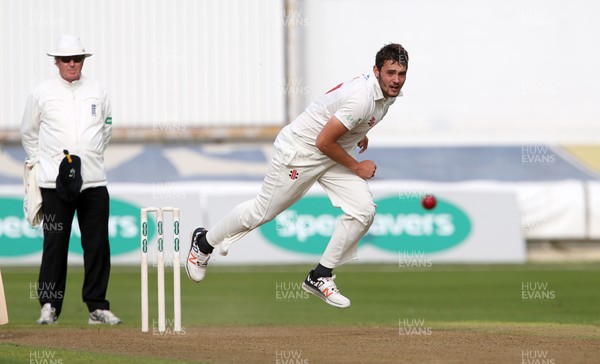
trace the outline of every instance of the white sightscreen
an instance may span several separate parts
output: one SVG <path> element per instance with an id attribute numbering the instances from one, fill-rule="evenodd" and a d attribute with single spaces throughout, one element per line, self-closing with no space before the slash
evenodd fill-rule
<path id="1" fill-rule="evenodd" d="M 595 143 L 600 142 L 600 48 L 596 46 L 600 32 L 600 3 L 592 0 L 508 0 L 498 1 L 458 0 L 454 1 L 432 0 L 413 1 L 409 0 L 306 0 L 301 20 L 305 25 L 305 77 L 302 81 L 309 100 L 361 72 L 369 72 L 373 66 L 375 54 L 384 43 L 397 42 L 403 44 L 409 52 L 410 62 L 403 98 L 390 108 L 388 115 L 370 134 L 372 143 L 387 141 L 391 143 L 481 143 L 572 142 Z"/>

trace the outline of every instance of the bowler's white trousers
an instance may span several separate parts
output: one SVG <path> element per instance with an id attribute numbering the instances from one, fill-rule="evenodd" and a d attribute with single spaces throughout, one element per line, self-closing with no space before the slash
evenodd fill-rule
<path id="1" fill-rule="evenodd" d="M 358 242 L 368 230 L 374 219 L 376 208 L 371 191 L 366 181 L 348 169 L 338 164 L 312 147 L 308 146 L 294 136 L 290 127 L 286 126 L 279 134 L 274 143 L 275 150 L 269 169 L 257 197 L 238 205 L 226 216 L 208 231 L 206 240 L 223 254 L 227 254 L 230 245 L 261 225 L 270 221 L 297 201 L 317 182 L 323 187 L 334 206 L 341 208 L 343 214 L 339 220 L 319 264 L 329 268 L 335 268 L 357 257 Z M 290 172 L 296 170 L 296 175 Z"/>

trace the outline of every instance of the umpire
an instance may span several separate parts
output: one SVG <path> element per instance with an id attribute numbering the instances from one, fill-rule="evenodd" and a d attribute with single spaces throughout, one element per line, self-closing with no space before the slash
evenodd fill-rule
<path id="1" fill-rule="evenodd" d="M 43 253 L 37 288 L 37 297 L 42 307 L 38 324 L 54 324 L 60 315 L 65 292 L 69 244 L 74 216 L 77 211 L 83 251 L 85 277 L 83 282 L 82 297 L 89 310 L 88 324 L 118 324 L 122 321 L 111 312 L 106 296 L 110 272 L 110 253 L 108 228 L 109 210 L 109 198 L 104 160 L 104 152 L 111 137 L 112 123 L 110 101 L 104 89 L 98 82 L 88 79 L 81 74 L 85 59 L 93 55 L 85 50 L 79 38 L 72 36 L 61 36 L 55 51 L 49 53 L 58 69 L 58 75 L 37 85 L 28 98 L 21 124 L 22 144 L 26 152 L 28 166 L 37 165 L 38 184 L 41 189 L 43 217 Z"/>

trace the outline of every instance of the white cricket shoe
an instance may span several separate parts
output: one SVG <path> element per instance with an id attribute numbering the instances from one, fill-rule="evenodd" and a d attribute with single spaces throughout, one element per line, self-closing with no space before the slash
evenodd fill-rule
<path id="1" fill-rule="evenodd" d="M 35 322 L 38 324 L 43 324 L 41 325 L 50 324 L 54 324 L 57 322 L 56 309 L 52 307 L 50 303 L 45 303 L 42 307 L 41 311 L 41 315 L 40 318 Z"/>
<path id="2" fill-rule="evenodd" d="M 201 227 L 194 230 L 192 234 L 190 248 L 186 263 L 186 271 L 189 278 L 193 281 L 199 283 L 204 279 L 206 272 L 208 262 L 210 258 L 211 254 L 206 254 L 201 252 L 198 243 L 199 239 L 205 236 L 207 232 L 207 230 Z"/>
<path id="3" fill-rule="evenodd" d="M 336 276 L 328 277 L 321 277 L 315 280 L 312 280 L 310 272 L 304 283 L 303 281 L 302 287 L 305 291 L 314 295 L 321 299 L 330 305 L 340 308 L 348 308 L 351 304 L 350 300 L 340 293 L 334 282 Z"/>
<path id="4" fill-rule="evenodd" d="M 120 324 L 123 322 L 119 318 L 114 315 L 110 310 L 106 310 L 97 309 L 94 311 L 89 313 L 89 317 L 88 324 L 93 325 L 102 324 L 106 324 L 113 325 Z"/>

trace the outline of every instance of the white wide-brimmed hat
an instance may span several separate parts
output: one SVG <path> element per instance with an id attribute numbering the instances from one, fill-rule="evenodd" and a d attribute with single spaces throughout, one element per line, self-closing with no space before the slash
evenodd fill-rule
<path id="1" fill-rule="evenodd" d="M 69 35 L 64 35 L 59 38 L 58 44 L 55 50 L 46 54 L 49 56 L 56 57 L 69 56 L 84 55 L 85 57 L 89 57 L 93 54 L 86 52 L 81 41 L 78 37 Z"/>

